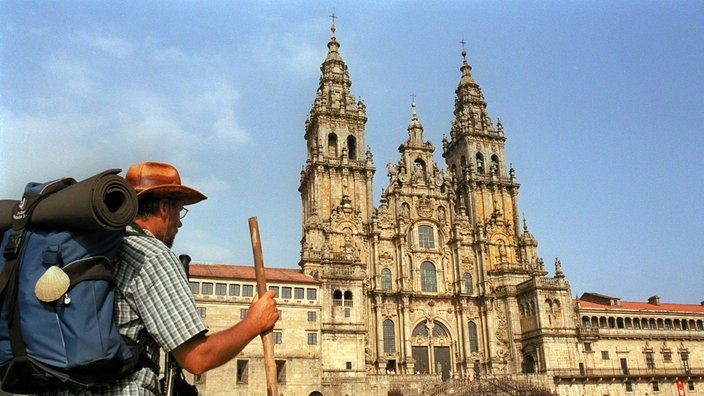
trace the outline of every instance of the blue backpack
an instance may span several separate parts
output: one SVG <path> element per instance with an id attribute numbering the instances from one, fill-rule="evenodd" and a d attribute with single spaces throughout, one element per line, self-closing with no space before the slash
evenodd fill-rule
<path id="1" fill-rule="evenodd" d="M 69 178 L 47 183 L 29 183 L 21 200 L 11 209 L 11 227 L 2 234 L 0 265 L 0 379 L 4 391 L 21 394 L 46 392 L 64 388 L 86 388 L 112 381 L 133 372 L 145 364 L 142 343 L 121 337 L 113 320 L 114 293 L 113 264 L 125 232 L 124 228 L 136 215 L 137 205 L 136 194 L 124 179 L 115 174 L 120 170 L 110 170 L 79 183 Z M 0 225 L 8 222 L 0 204 Z"/>

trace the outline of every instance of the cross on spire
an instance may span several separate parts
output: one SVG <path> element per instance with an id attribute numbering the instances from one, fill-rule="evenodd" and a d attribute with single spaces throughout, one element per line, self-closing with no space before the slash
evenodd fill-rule
<path id="1" fill-rule="evenodd" d="M 332 14 L 333 15 L 328 16 L 332 19 L 332 24 L 334 27 L 335 23 L 335 20 L 337 17 L 334 12 L 334 10 Z"/>
<path id="2" fill-rule="evenodd" d="M 462 40 L 460 42 L 462 46 L 462 55 L 465 61 L 466 61 L 466 52 L 465 45 L 466 43 L 463 36 L 462 35 Z"/>

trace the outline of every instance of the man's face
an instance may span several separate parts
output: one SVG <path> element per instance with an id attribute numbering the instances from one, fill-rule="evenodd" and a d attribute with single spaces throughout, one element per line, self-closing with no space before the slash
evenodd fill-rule
<path id="1" fill-rule="evenodd" d="M 172 247 L 178 230 L 182 224 L 180 220 L 180 213 L 183 206 L 181 201 L 168 201 L 167 216 L 165 220 L 165 225 L 159 238 L 164 244 L 170 248 Z"/>

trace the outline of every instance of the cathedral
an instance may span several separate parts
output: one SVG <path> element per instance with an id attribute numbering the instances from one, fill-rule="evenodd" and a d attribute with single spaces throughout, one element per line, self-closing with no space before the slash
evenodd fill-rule
<path id="1" fill-rule="evenodd" d="M 459 58 L 459 82 L 455 91 L 454 118 L 441 147 L 444 165 L 434 161 L 435 145 L 423 137 L 423 126 L 412 103 L 407 139 L 399 144 L 399 161 L 386 165 L 387 183 L 376 206 L 372 185 L 376 171 L 371 148 L 365 145 L 366 105 L 352 94 L 350 73 L 341 55 L 333 23 L 317 91 L 303 131 L 308 154 L 300 177 L 302 220 L 300 269 L 267 269 L 268 286 L 276 291 L 281 317 L 274 330 L 280 394 L 287 395 L 388 395 L 471 394 L 487 383 L 499 394 L 619 395 L 670 394 L 704 395 L 704 304 L 662 304 L 657 296 L 641 303 L 593 293 L 574 298 L 558 258 L 547 264 L 537 254 L 537 241 L 519 214 L 519 183 L 503 152 L 507 137 L 500 121 L 493 122 L 464 50 Z M 245 315 L 255 281 L 253 272 L 239 266 L 191 264 L 191 287 L 207 325 L 215 330 L 230 324 L 232 315 Z M 195 379 L 202 394 L 264 394 L 261 345 L 249 345 L 235 361 Z M 520 388 L 526 393 L 509 393 Z"/>

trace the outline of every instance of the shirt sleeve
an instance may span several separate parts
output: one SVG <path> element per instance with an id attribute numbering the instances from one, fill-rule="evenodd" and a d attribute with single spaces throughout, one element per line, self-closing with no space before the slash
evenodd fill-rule
<path id="1" fill-rule="evenodd" d="M 181 262 L 170 249 L 165 248 L 146 256 L 142 267 L 133 285 L 136 296 L 135 300 L 137 309 L 146 329 L 154 339 L 168 353 L 196 335 L 208 331 L 198 312 Z"/>

